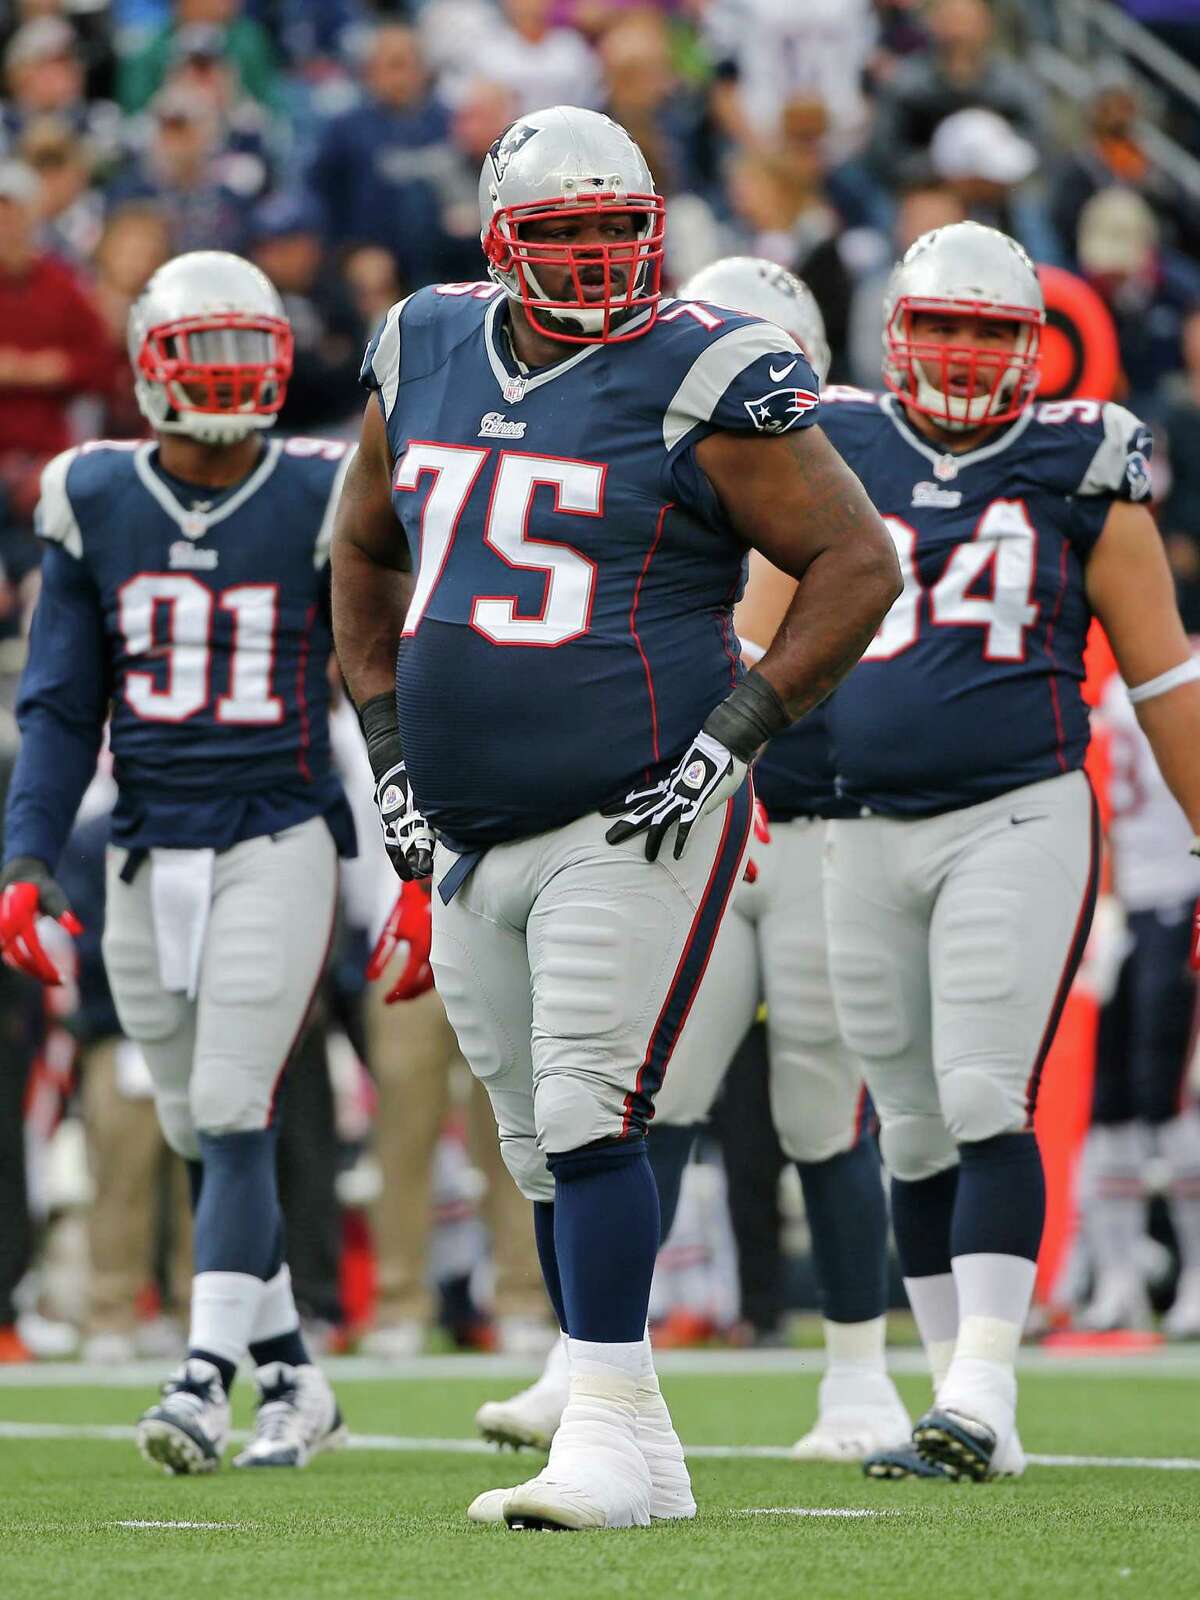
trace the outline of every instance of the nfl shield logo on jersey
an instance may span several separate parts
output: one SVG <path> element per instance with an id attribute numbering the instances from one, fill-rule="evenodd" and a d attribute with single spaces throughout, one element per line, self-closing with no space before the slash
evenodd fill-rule
<path id="1" fill-rule="evenodd" d="M 743 402 L 744 408 L 758 431 L 770 434 L 780 434 L 788 430 L 806 413 L 819 404 L 818 396 L 810 391 L 796 388 L 784 388 L 775 390 L 757 399 Z"/>

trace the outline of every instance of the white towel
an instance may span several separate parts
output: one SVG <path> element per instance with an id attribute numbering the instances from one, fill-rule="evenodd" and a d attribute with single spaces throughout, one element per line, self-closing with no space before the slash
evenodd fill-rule
<path id="1" fill-rule="evenodd" d="M 185 993 L 190 1000 L 196 997 L 208 919 L 211 907 L 215 853 L 212 849 L 187 850 L 156 848 L 151 850 L 151 900 L 161 982 L 168 991 Z"/>

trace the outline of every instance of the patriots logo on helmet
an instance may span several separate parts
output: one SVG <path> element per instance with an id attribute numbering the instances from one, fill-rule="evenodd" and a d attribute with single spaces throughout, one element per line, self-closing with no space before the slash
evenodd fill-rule
<path id="1" fill-rule="evenodd" d="M 794 388 L 780 388 L 757 399 L 742 402 L 756 430 L 770 434 L 781 434 L 787 431 L 806 413 L 819 404 L 819 396 L 809 390 Z"/>
<path id="2" fill-rule="evenodd" d="M 540 130 L 528 124 L 515 123 L 492 145 L 489 153 L 498 181 L 502 181 L 508 166 L 515 155 Z"/>

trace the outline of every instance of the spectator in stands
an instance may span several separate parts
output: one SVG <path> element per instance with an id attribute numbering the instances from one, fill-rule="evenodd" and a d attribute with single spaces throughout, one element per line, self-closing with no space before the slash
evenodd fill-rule
<path id="1" fill-rule="evenodd" d="M 683 192 L 702 192 L 712 174 L 702 170 L 706 152 L 705 110 L 701 98 L 681 83 L 673 63 L 670 37 L 663 17 L 642 9 L 615 22 L 603 35 L 599 49 L 604 75 L 604 111 L 629 131 L 643 150 L 659 191 L 671 196 Z"/>
<path id="2" fill-rule="evenodd" d="M 13 161 L 0 163 L 0 471 L 17 524 L 27 524 L 36 500 L 41 466 L 71 442 L 68 415 L 69 404 L 80 394 L 103 394 L 110 388 L 117 355 L 97 310 L 69 268 L 36 248 L 37 177 L 29 168 Z M 2 554 L 11 567 L 12 547 Z"/>
<path id="3" fill-rule="evenodd" d="M 100 191 L 92 186 L 93 170 L 89 148 L 67 123 L 51 115 L 28 123 L 19 143 L 19 157 L 37 176 L 39 189 L 36 205 L 41 243 L 48 251 L 77 266 L 89 265 L 103 226 L 103 199 Z"/>
<path id="4" fill-rule="evenodd" d="M 1064 245 L 1073 253 L 1080 213 L 1087 200 L 1102 188 L 1118 185 L 1137 190 L 1152 206 L 1167 231 L 1167 241 L 1195 254 L 1200 252 L 1200 205 L 1167 174 L 1157 169 L 1142 145 L 1139 133 L 1139 106 L 1135 86 L 1125 69 L 1111 64 L 1098 73 L 1087 109 L 1088 123 L 1086 135 L 1060 163 L 1054 180 L 1051 201 L 1051 218 Z"/>
<path id="5" fill-rule="evenodd" d="M 271 39 L 261 23 L 244 15 L 242 0 L 176 0 L 172 19 L 161 27 L 143 48 L 122 61 L 118 81 L 120 105 L 128 112 L 138 112 L 148 105 L 164 83 L 171 65 L 178 59 L 180 35 L 184 35 L 183 48 L 188 49 L 187 29 L 219 30 L 223 37 L 222 48 L 236 70 L 243 91 L 263 106 L 274 106 L 276 89 L 276 64 Z"/>
<path id="6" fill-rule="evenodd" d="M 117 176 L 109 186 L 109 203 L 118 206 L 133 201 L 154 201 L 170 219 L 175 253 L 207 247 L 237 251 L 243 246 L 248 218 L 248 198 L 225 182 L 220 161 L 220 126 L 213 106 L 193 91 L 180 86 L 164 88 L 154 101 L 148 143 L 134 166 Z"/>
<path id="7" fill-rule="evenodd" d="M 151 202 L 130 203 L 110 213 L 95 251 L 93 264 L 95 299 L 115 347 L 124 350 L 129 309 L 151 276 L 172 254 L 171 225 L 165 213 Z M 99 431 L 105 438 L 140 438 L 146 433 L 146 422 L 135 400 L 133 371 L 128 361 L 120 360 L 116 365 L 113 387 L 106 397 L 105 410 Z"/>
<path id="8" fill-rule="evenodd" d="M 363 246 L 347 254 L 343 266 L 343 277 L 359 320 L 360 338 L 364 344 L 402 293 L 394 259 L 388 251 L 378 246 Z"/>
<path id="9" fill-rule="evenodd" d="M 1029 181 L 1038 169 L 1038 150 L 998 114 L 983 108 L 970 108 L 947 116 L 936 128 L 930 145 L 930 165 L 935 176 L 957 195 L 965 218 L 996 228 L 1018 239 L 1036 262 L 1062 265 L 1062 252 L 1042 205 L 1030 190 Z"/>
<path id="10" fill-rule="evenodd" d="M 359 321 L 342 282 L 327 269 L 322 243 L 324 228 L 319 206 L 309 196 L 281 193 L 261 203 L 251 222 L 251 256 L 279 290 L 295 337 L 295 364 L 279 426 L 288 433 L 316 434 L 339 429 L 362 410 L 357 379 L 363 350 Z"/>
<path id="11" fill-rule="evenodd" d="M 120 114 L 116 106 L 105 100 L 89 100 L 86 95 L 85 69 L 73 28 L 60 16 L 38 16 L 23 24 L 12 36 L 3 55 L 7 95 L 0 110 L 0 150 L 13 147 L 29 122 L 47 116 L 54 116 L 88 139 L 94 161 L 101 166 L 116 158 L 120 135 Z"/>
<path id="12" fill-rule="evenodd" d="M 452 247 L 441 213 L 452 197 L 456 158 L 450 144 L 450 112 L 431 91 L 415 34 L 409 27 L 387 24 L 373 31 L 363 58 L 363 77 L 368 96 L 363 104 L 332 121 L 323 132 L 309 177 L 312 189 L 321 202 L 334 243 L 377 243 L 392 252 L 407 287 L 413 288 L 441 276 L 441 264 Z"/>
<path id="13" fill-rule="evenodd" d="M 1200 307 L 1200 268 L 1176 251 L 1160 246 L 1158 222 L 1146 201 L 1133 190 L 1113 187 L 1096 193 L 1082 209 L 1075 248 L 1080 268 L 1107 304 L 1116 326 L 1125 387 L 1122 397 L 1132 410 L 1150 422 L 1159 418 L 1163 408 L 1162 381 L 1183 364 L 1182 333 L 1185 320 Z"/>
<path id="14" fill-rule="evenodd" d="M 486 64 L 489 77 L 510 89 L 519 113 L 559 104 L 598 107 L 602 91 L 595 56 L 580 34 L 571 29 L 553 27 L 550 22 L 552 0 L 502 0 L 506 22 L 491 31 L 486 48 Z"/>
<path id="15" fill-rule="evenodd" d="M 927 180 L 912 187 L 900 197 L 892 230 L 891 246 L 874 265 L 860 274 L 856 281 L 849 314 L 848 361 L 851 382 L 867 390 L 879 388 L 883 333 L 883 308 L 884 296 L 893 265 L 924 232 L 964 220 L 962 203 L 957 194 L 948 187 Z"/>
<path id="16" fill-rule="evenodd" d="M 826 108 L 830 160 L 839 162 L 858 150 L 867 129 L 867 106 L 862 90 L 863 77 L 876 36 L 872 0 L 710 0 L 705 16 L 708 46 L 717 67 L 712 109 L 727 136 L 740 147 L 763 150 L 777 141 L 785 105 L 793 99 L 819 99 Z"/>
<path id="17" fill-rule="evenodd" d="M 228 52 L 228 37 L 218 28 L 196 26 L 179 30 L 174 37 L 164 87 L 183 90 L 210 107 L 220 128 L 220 165 L 222 181 L 232 190 L 247 199 L 259 197 L 267 188 L 270 175 L 269 149 L 271 133 L 270 117 L 261 105 L 244 92 L 235 61 Z"/>
<path id="18" fill-rule="evenodd" d="M 483 267 L 479 238 L 480 227 L 478 191 L 480 169 L 489 149 L 516 117 L 516 103 L 507 87 L 483 78 L 461 83 L 452 115 L 451 134 L 454 162 L 452 177 L 446 189 L 442 220 L 448 238 L 442 273 L 449 281 L 467 281 L 480 277 Z"/>
<path id="19" fill-rule="evenodd" d="M 1189 634 L 1200 635 L 1200 308 L 1187 315 L 1182 328 L 1183 371 L 1167 382 L 1164 428 L 1171 479 L 1170 489 L 1161 513 L 1160 522 L 1177 585 L 1180 609 Z"/>
<path id="20" fill-rule="evenodd" d="M 1019 135 L 1040 148 L 1042 140 L 1039 99 L 1028 72 L 997 54 L 993 38 L 993 20 L 987 0 L 932 0 L 926 19 L 932 41 L 931 53 L 903 61 L 880 93 L 870 148 L 871 161 L 879 176 L 891 185 L 916 178 L 938 124 L 953 113 L 974 107 L 985 107 L 1005 118 Z"/>

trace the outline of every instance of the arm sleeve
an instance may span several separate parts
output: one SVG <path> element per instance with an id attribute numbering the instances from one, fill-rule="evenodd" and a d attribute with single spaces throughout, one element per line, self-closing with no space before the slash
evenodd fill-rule
<path id="1" fill-rule="evenodd" d="M 393 305 L 367 345 L 359 376 L 360 384 L 378 394 L 385 421 L 389 418 L 398 391 L 400 375 L 400 318 L 408 298 Z"/>
<path id="2" fill-rule="evenodd" d="M 802 350 L 790 336 L 770 322 L 739 323 L 707 344 L 691 363 L 668 404 L 663 420 L 663 444 L 669 455 L 694 444 L 711 432 L 757 433 L 772 437 L 816 422 L 819 414 L 819 385 Z"/>
<path id="3" fill-rule="evenodd" d="M 107 710 L 108 680 L 107 652 L 99 596 L 83 564 L 62 547 L 50 543 L 43 558 L 41 592 L 31 628 L 28 657 L 19 692 L 17 712 L 21 743 L 7 800 L 4 840 L 5 859 L 27 854 L 47 863 L 53 871 L 68 837 L 82 796 L 93 776 Z"/>
<path id="4" fill-rule="evenodd" d="M 1151 430 L 1123 406 L 1110 402 L 1103 405 L 1100 440 L 1071 502 L 1072 542 L 1081 559 L 1086 559 L 1100 536 L 1111 505 L 1114 501 L 1145 502 L 1152 496 L 1149 462 L 1153 444 Z"/>

